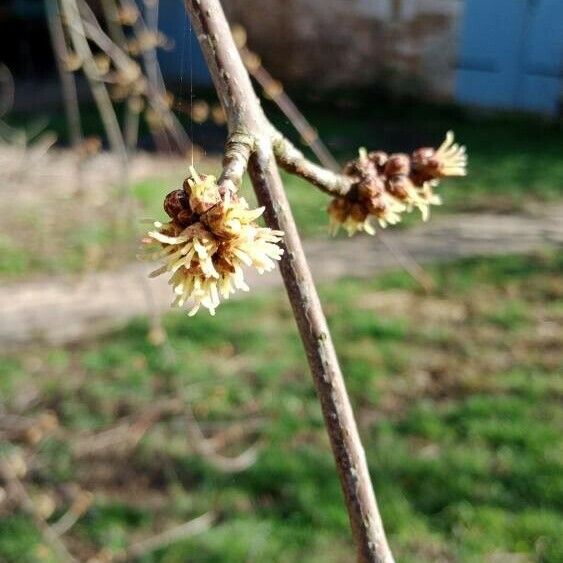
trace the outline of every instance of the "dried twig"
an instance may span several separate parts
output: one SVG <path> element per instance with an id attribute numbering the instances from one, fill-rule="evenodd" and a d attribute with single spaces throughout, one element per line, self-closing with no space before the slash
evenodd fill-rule
<path id="1" fill-rule="evenodd" d="M 282 84 L 276 80 L 272 76 L 263 66 L 259 56 L 250 50 L 246 44 L 246 32 L 242 26 L 234 26 L 232 31 L 243 61 L 249 73 L 253 76 L 263 89 L 265 95 L 272 99 L 299 133 L 305 144 L 309 146 L 323 166 L 334 171 L 338 170 L 340 166 L 321 139 L 317 131 L 308 121 L 285 91 Z"/>
<path id="2" fill-rule="evenodd" d="M 393 561 L 382 526 L 363 449 L 329 331 L 309 269 L 275 162 L 273 150 L 272 129 L 261 109 L 233 39 L 219 0 L 186 0 L 186 6 L 195 28 L 220 99 L 227 116 L 231 140 L 227 147 L 229 171 L 244 169 L 247 161 L 254 188 L 259 201 L 266 207 L 266 219 L 271 228 L 284 231 L 285 254 L 281 262 L 282 274 L 316 385 L 339 474 L 358 551 L 358 560 L 364 562 L 389 562 Z M 331 178 L 340 180 L 329 172 Z M 316 175 L 322 170 L 317 166 Z"/>
<path id="3" fill-rule="evenodd" d="M 116 559 L 126 561 L 140 557 L 171 545 L 171 544 L 204 532 L 210 528 L 216 519 L 216 515 L 212 512 L 208 512 L 194 519 L 175 527 L 169 529 L 159 534 L 133 544 L 127 551 L 125 555 Z"/>
<path id="4" fill-rule="evenodd" d="M 57 536 L 61 536 L 68 532 L 73 527 L 89 508 L 93 498 L 92 494 L 84 491 L 80 491 L 72 503 L 70 507 L 51 527 L 52 532 Z"/>
<path id="5" fill-rule="evenodd" d="M 146 4 L 148 11 L 148 23 L 143 19 L 142 15 L 132 0 L 118 0 L 122 9 L 137 10 L 137 16 L 132 26 L 136 39 L 140 46 L 143 64 L 148 81 L 150 102 L 153 109 L 161 118 L 180 152 L 185 155 L 193 147 L 192 142 L 174 113 L 170 109 L 166 102 L 166 90 L 156 51 L 156 46 L 152 43 L 148 49 L 142 46 L 142 38 L 152 34 L 156 36 L 158 32 L 157 22 L 158 6 L 158 0 Z M 157 133 L 153 131 L 156 139 L 158 139 Z"/>
<path id="6" fill-rule="evenodd" d="M 15 91 L 15 87 L 13 75 L 4 63 L 0 63 L 0 118 L 2 118 L 12 109 L 14 100 Z"/>
<path id="7" fill-rule="evenodd" d="M 36 507 L 25 486 L 18 475 L 18 471 L 13 468 L 9 460 L 0 461 L 0 475 L 5 482 L 9 493 L 18 499 L 22 508 L 33 520 L 38 529 L 41 533 L 45 541 L 57 555 L 58 559 L 62 563 L 69 563 L 77 561 L 69 552 L 64 544 L 59 537 L 41 516 Z"/>
<path id="8" fill-rule="evenodd" d="M 349 177 L 343 175 L 318 165 L 306 158 L 301 151 L 296 148 L 293 144 L 280 133 L 271 127 L 271 131 L 272 145 L 277 163 L 284 169 L 291 173 L 299 176 L 329 195 L 338 196 L 345 196 L 351 188 L 352 183 Z"/>
<path id="9" fill-rule="evenodd" d="M 257 445 L 252 446 L 237 456 L 233 457 L 224 456 L 218 453 L 215 446 L 211 440 L 206 439 L 193 413 L 189 407 L 186 407 L 186 418 L 188 435 L 196 452 L 217 469 L 222 472 L 227 473 L 241 472 L 247 469 L 256 462 L 257 456 L 259 450 Z"/>
<path id="10" fill-rule="evenodd" d="M 81 144 L 83 137 L 75 79 L 73 74 L 67 69 L 68 53 L 64 32 L 60 18 L 58 0 L 45 0 L 45 6 L 48 25 L 55 57 L 57 69 L 61 83 L 65 111 L 69 130 L 69 134 L 72 146 L 76 148 Z"/>
<path id="11" fill-rule="evenodd" d="M 81 59 L 84 71 L 89 83 L 113 152 L 121 159 L 122 166 L 126 168 L 127 152 L 118 121 L 110 98 L 96 64 L 86 37 L 86 33 L 76 0 L 60 0 L 66 20 L 74 49 Z M 128 182 L 123 182 L 125 186 Z"/>

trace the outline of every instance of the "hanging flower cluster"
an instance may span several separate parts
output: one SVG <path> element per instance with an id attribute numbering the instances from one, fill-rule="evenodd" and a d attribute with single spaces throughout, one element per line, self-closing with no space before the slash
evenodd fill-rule
<path id="1" fill-rule="evenodd" d="M 360 149 L 358 158 L 349 162 L 345 167 L 343 173 L 352 179 L 353 183 L 346 196 L 333 198 L 328 207 L 331 233 L 335 235 L 342 226 L 351 236 L 357 232 L 363 231 L 373 235 L 375 231 L 372 221 L 374 217 L 382 228 L 400 222 L 402 213 L 416 208 L 420 211 L 424 221 L 428 220 L 430 206 L 442 204 L 440 197 L 434 193 L 434 189 L 442 178 L 449 176 L 464 176 L 466 172 L 467 158 L 465 148 L 455 143 L 453 132 L 449 131 L 439 149 L 419 148 L 410 155 L 400 153 L 389 155 L 381 151 L 367 153 L 365 149 Z"/>
<path id="2" fill-rule="evenodd" d="M 154 227 L 143 241 L 147 258 L 164 261 L 162 266 L 151 273 L 151 278 L 163 274 L 170 274 L 169 284 L 173 287 L 176 297 L 172 305 L 180 307 L 188 303 L 190 316 L 194 316 L 201 307 L 205 307 L 213 316 L 221 298 L 226 299 L 238 289 L 248 291 L 243 272 L 243 266 L 255 267 L 259 274 L 274 269 L 276 261 L 280 260 L 284 250 L 278 245 L 284 233 L 260 226 L 255 222 L 262 214 L 265 208 L 251 209 L 245 199 L 228 190 L 221 192 L 213 176 L 199 175 L 192 167 L 183 187 L 168 194 L 164 203 L 164 209 L 171 219 L 168 223 L 153 222 Z"/>

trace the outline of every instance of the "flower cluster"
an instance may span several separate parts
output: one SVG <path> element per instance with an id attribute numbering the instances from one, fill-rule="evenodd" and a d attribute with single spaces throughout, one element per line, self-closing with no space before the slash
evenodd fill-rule
<path id="1" fill-rule="evenodd" d="M 284 233 L 260 226 L 255 222 L 262 214 L 265 208 L 251 209 L 245 200 L 229 190 L 221 191 L 213 176 L 200 175 L 191 167 L 189 176 L 182 187 L 166 195 L 164 209 L 171 219 L 168 223 L 154 222 L 154 227 L 143 241 L 148 259 L 163 260 L 163 265 L 152 273 L 152 277 L 167 273 L 171 275 L 169 281 L 176 295 L 173 306 L 182 307 L 186 302 L 189 306 L 189 315 L 193 317 L 201 307 L 207 308 L 213 316 L 221 298 L 226 299 L 238 289 L 248 291 L 243 272 L 244 265 L 254 267 L 260 273 L 274 269 L 276 261 L 280 260 L 284 250 L 278 245 Z"/>
<path id="2" fill-rule="evenodd" d="M 353 180 L 351 187 L 345 197 L 336 197 L 330 203 L 328 209 L 331 233 L 336 234 L 342 226 L 351 236 L 360 230 L 371 234 L 375 233 L 371 218 L 375 218 L 382 227 L 398 223 L 403 212 L 411 211 L 416 208 L 421 212 L 423 220 L 428 220 L 430 205 L 441 205 L 441 198 L 433 191 L 442 178 L 449 176 L 464 176 L 466 172 L 467 158 L 465 148 L 455 143 L 453 134 L 450 130 L 440 148 L 419 148 L 410 155 L 400 153 L 388 155 L 380 150 L 368 153 L 364 149 L 360 149 L 358 158 L 349 162 L 342 172 Z"/>

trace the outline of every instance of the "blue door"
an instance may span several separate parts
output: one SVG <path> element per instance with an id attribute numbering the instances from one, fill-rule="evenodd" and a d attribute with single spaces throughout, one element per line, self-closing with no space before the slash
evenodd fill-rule
<path id="1" fill-rule="evenodd" d="M 457 77 L 456 96 L 460 102 L 478 106 L 536 111 L 553 115 L 558 113 L 562 96 L 563 30 L 563 0 L 466 0 L 461 34 L 459 66 Z"/>

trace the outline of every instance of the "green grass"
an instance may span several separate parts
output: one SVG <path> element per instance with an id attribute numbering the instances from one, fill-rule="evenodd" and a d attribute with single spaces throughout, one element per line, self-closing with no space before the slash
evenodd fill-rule
<path id="1" fill-rule="evenodd" d="M 33 349 L 0 363 L 0 390 L 7 412 L 15 412 L 25 396 L 38 396 L 22 414 L 33 418 L 48 409 L 57 413 L 62 429 L 35 446 L 16 438 L 3 449 L 37 453 L 25 483 L 33 494 L 47 490 L 58 500 L 53 522 L 65 509 L 64 487 L 73 482 L 95 494 L 94 504 L 71 532 L 72 546 L 85 559 L 103 548 L 116 553 L 133 538 L 143 537 L 212 509 L 220 519 L 210 531 L 147 556 L 141 561 L 202 562 L 284 561 L 347 562 L 352 559 L 347 520 L 319 408 L 288 306 L 282 294 L 260 295 L 222 305 L 216 316 L 171 314 L 165 320 L 175 361 L 147 341 L 147 322 L 138 321 L 109 338 L 80 346 L 49 350 Z M 358 419 L 383 516 L 398 561 L 412 563 L 441 561 L 470 562 L 515 560 L 557 563 L 563 555 L 563 447 L 561 432 L 563 286 L 561 253 L 469 261 L 429 269 L 438 289 L 424 296 L 406 275 L 398 273 L 369 281 L 348 280 L 322 287 L 322 294 Z M 145 410 L 167 396 L 187 400 L 205 429 L 212 434 L 234 424 L 260 420 L 248 435 L 226 445 L 222 452 L 235 454 L 258 438 L 261 447 L 257 462 L 241 474 L 223 474 L 195 452 L 185 434 L 184 419 L 176 413 L 162 414 L 131 453 L 111 447 L 82 458 L 72 453 L 72 443 Z M 0 561 L 39 561 L 40 536 L 25 515 L 16 511 L 0 520 Z"/>

